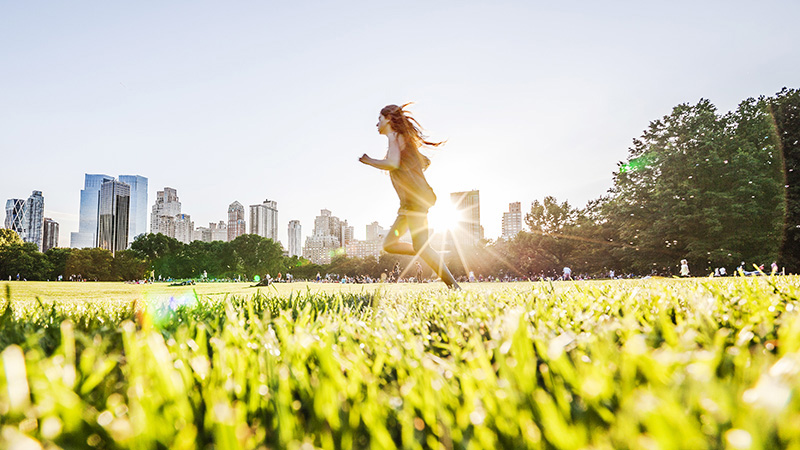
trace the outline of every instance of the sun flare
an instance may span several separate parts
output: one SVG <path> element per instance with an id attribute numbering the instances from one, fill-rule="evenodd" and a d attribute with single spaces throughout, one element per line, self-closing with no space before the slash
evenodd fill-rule
<path id="1" fill-rule="evenodd" d="M 429 212 L 428 218 L 430 227 L 435 232 L 453 231 L 457 229 L 462 218 L 460 212 L 450 202 L 442 202 L 443 204 L 434 206 Z"/>

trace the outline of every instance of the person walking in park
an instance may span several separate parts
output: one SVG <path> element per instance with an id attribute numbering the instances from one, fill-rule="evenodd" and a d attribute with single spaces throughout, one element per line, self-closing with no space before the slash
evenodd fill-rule
<path id="1" fill-rule="evenodd" d="M 415 256 L 419 255 L 437 274 L 450 289 L 460 289 L 443 259 L 429 244 L 428 210 L 434 205 L 436 198 L 423 173 L 430 163 L 429 159 L 420 153 L 419 148 L 423 146 L 436 147 L 443 143 L 428 141 L 422 133 L 418 122 L 405 110 L 406 106 L 388 105 L 381 109 L 377 126 L 379 133 L 386 136 L 388 140 L 388 149 L 384 159 L 375 159 L 363 154 L 358 161 L 378 169 L 388 171 L 394 188 L 400 200 L 400 207 L 395 221 L 388 232 L 383 244 L 383 249 L 389 253 Z M 400 237 L 409 230 L 413 245 L 400 241 Z"/>
<path id="2" fill-rule="evenodd" d="M 680 275 L 682 277 L 689 277 L 690 275 L 688 264 L 688 262 L 685 258 L 681 260 Z"/>

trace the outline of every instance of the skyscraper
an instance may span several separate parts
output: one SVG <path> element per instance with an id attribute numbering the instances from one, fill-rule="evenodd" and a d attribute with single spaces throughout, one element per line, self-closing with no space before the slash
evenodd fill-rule
<path id="1" fill-rule="evenodd" d="M 278 241 L 278 217 L 277 202 L 266 199 L 262 204 L 250 205 L 250 233 L 271 239 L 276 242 Z"/>
<path id="2" fill-rule="evenodd" d="M 193 238 L 194 224 L 191 219 L 190 215 L 181 213 L 175 216 L 175 239 L 183 243 L 187 244 L 192 242 Z"/>
<path id="3" fill-rule="evenodd" d="M 480 202 L 478 189 L 470 191 L 451 193 L 451 200 L 461 217 L 458 228 L 454 234 L 460 246 L 468 245 L 472 246 L 478 244 L 483 237 L 482 228 L 480 224 Z"/>
<path id="4" fill-rule="evenodd" d="M 27 200 L 17 199 L 7 199 L 6 208 L 5 228 L 14 230 L 24 242 L 30 242 L 36 244 L 39 250 L 42 251 L 42 231 L 44 219 L 44 200 L 41 191 L 33 191 L 31 196 Z"/>
<path id="5" fill-rule="evenodd" d="M 303 256 L 316 264 L 329 264 L 336 253 L 343 247 L 342 242 L 342 228 L 340 218 L 331 215 L 331 211 L 322 208 L 320 215 L 315 218 L 313 235 L 306 238 L 305 245 L 303 249 Z"/>
<path id="6" fill-rule="evenodd" d="M 6 214 L 4 224 L 4 228 L 14 230 L 25 242 L 27 217 L 26 215 L 25 200 L 23 199 L 8 199 L 6 203 Z"/>
<path id="7" fill-rule="evenodd" d="M 385 238 L 386 234 L 386 230 L 381 227 L 379 223 L 376 221 L 372 223 L 367 225 L 366 226 L 366 241 L 381 241 Z"/>
<path id="8" fill-rule="evenodd" d="M 46 252 L 52 248 L 58 247 L 59 241 L 59 224 L 50 218 L 44 218 L 43 231 L 43 237 L 42 252 Z"/>
<path id="9" fill-rule="evenodd" d="M 237 237 L 246 234 L 246 222 L 244 216 L 244 207 L 237 201 L 235 201 L 229 205 L 228 212 L 228 219 L 227 232 L 228 242 L 232 241 Z"/>
<path id="10" fill-rule="evenodd" d="M 137 236 L 148 233 L 147 225 L 148 178 L 138 175 L 119 175 L 118 180 L 129 185 L 131 189 L 129 229 L 129 239 L 131 243 Z"/>
<path id="11" fill-rule="evenodd" d="M 519 202 L 509 203 L 509 211 L 504 213 L 503 212 L 502 227 L 502 232 L 501 237 L 506 240 L 511 239 L 517 235 L 522 229 L 522 222 L 521 203 Z"/>
<path id="12" fill-rule="evenodd" d="M 301 245 L 302 239 L 302 228 L 298 220 L 291 220 L 288 225 L 288 254 L 290 257 L 295 256 L 302 256 L 302 249 Z"/>
<path id="13" fill-rule="evenodd" d="M 160 233 L 172 238 L 176 238 L 176 216 L 181 214 L 181 204 L 178 198 L 176 188 L 165 187 L 163 191 L 157 191 L 157 196 L 156 201 L 151 210 L 151 233 L 156 234 Z"/>
<path id="14" fill-rule="evenodd" d="M 103 182 L 107 180 L 113 180 L 113 177 L 102 174 L 85 174 L 85 186 L 80 195 L 80 209 L 79 228 L 78 232 L 72 232 L 70 238 L 70 247 L 75 248 L 92 248 L 97 246 L 97 238 L 96 240 L 98 213 L 98 193 Z"/>
<path id="15" fill-rule="evenodd" d="M 97 247 L 109 250 L 114 254 L 118 251 L 126 249 L 128 244 L 130 200 L 130 185 L 114 180 L 107 180 L 102 183 L 99 194 L 98 214 Z"/>

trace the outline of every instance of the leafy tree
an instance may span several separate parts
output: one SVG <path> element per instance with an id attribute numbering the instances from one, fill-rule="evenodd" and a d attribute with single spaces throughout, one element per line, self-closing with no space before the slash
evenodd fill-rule
<path id="1" fill-rule="evenodd" d="M 775 97 L 768 100 L 770 115 L 774 121 L 782 153 L 784 170 L 785 210 L 783 224 L 783 235 L 779 258 L 779 263 L 792 273 L 800 273 L 800 90 L 783 88 Z"/>
<path id="2" fill-rule="evenodd" d="M 48 278 L 52 280 L 57 280 L 59 276 L 67 277 L 66 268 L 67 261 L 73 249 L 56 247 L 48 250 L 45 255 L 51 266 L 51 271 Z"/>
<path id="3" fill-rule="evenodd" d="M 85 248 L 83 249 L 73 249 L 67 260 L 65 270 L 68 274 L 76 276 L 80 275 L 84 280 L 110 281 L 114 280 L 112 272 L 113 257 L 111 251 L 99 248 Z"/>
<path id="4" fill-rule="evenodd" d="M 10 229 L 0 228 L 0 246 L 13 245 L 22 245 L 23 241 L 22 240 L 16 231 Z"/>
<path id="5" fill-rule="evenodd" d="M 50 272 L 51 268 L 50 264 L 42 253 L 38 251 L 37 245 L 32 243 L 23 243 L 21 244 L 10 244 L 0 246 L 0 279 L 16 279 L 18 274 L 20 280 L 46 280 Z"/>
<path id="6" fill-rule="evenodd" d="M 231 246 L 236 254 L 239 269 L 243 275 L 250 279 L 257 275 L 261 275 L 270 274 L 274 276 L 284 268 L 282 260 L 283 254 L 281 245 L 271 239 L 262 237 L 254 234 L 246 234 L 238 237 L 231 242 Z"/>
<path id="7" fill-rule="evenodd" d="M 546 268 L 556 270 L 565 265 L 571 265 L 571 254 L 576 247 L 576 229 L 580 211 L 574 208 L 567 202 L 559 203 L 553 196 L 546 196 L 541 204 L 537 200 L 533 202 L 530 213 L 526 214 L 525 220 L 530 229 L 532 234 L 537 236 L 535 247 L 537 248 L 537 256 L 544 259 Z"/>
<path id="8" fill-rule="evenodd" d="M 129 250 L 123 250 L 115 253 L 112 264 L 112 278 L 123 281 L 136 280 L 140 280 L 146 278 L 146 274 L 148 267 L 146 260 L 133 251 Z"/>
<path id="9" fill-rule="evenodd" d="M 618 231 L 622 245 L 612 250 L 612 255 L 623 261 L 631 271 L 647 272 L 653 269 L 668 270 L 684 257 L 700 270 L 718 265 L 734 266 L 739 259 L 764 262 L 777 256 L 777 228 L 780 221 L 780 165 L 772 126 L 767 114 L 764 100 L 748 99 L 740 104 L 737 110 L 724 116 L 718 115 L 714 106 L 706 99 L 695 105 L 683 104 L 675 107 L 670 115 L 652 122 L 630 150 L 628 159 L 614 175 L 614 184 L 609 201 L 604 208 L 607 218 Z"/>

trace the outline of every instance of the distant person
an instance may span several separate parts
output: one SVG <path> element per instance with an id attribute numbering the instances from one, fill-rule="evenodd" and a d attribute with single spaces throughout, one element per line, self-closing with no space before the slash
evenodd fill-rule
<path id="1" fill-rule="evenodd" d="M 422 282 L 423 272 L 422 266 L 421 265 L 419 261 L 416 261 L 415 265 L 416 267 L 416 277 L 415 277 L 417 282 L 420 283 Z"/>
<path id="2" fill-rule="evenodd" d="M 568 280 L 572 280 L 571 273 L 571 268 L 567 267 L 564 267 L 562 271 L 562 278 L 564 281 Z"/>
<path id="3" fill-rule="evenodd" d="M 428 211 L 434 204 L 437 198 L 422 172 L 431 164 L 429 159 L 420 153 L 419 148 L 423 146 L 437 147 L 441 142 L 427 141 L 420 129 L 419 123 L 404 110 L 404 106 L 390 105 L 386 106 L 379 112 L 378 133 L 385 135 L 388 140 L 388 149 L 384 159 L 374 159 L 365 154 L 358 158 L 360 162 L 389 172 L 391 180 L 400 200 L 400 207 L 395 221 L 388 232 L 382 248 L 389 253 L 415 256 L 419 255 L 437 274 L 450 289 L 460 289 L 441 256 L 429 245 L 429 230 L 427 216 Z M 410 231 L 413 244 L 400 242 L 400 237 Z"/>
<path id="4" fill-rule="evenodd" d="M 776 274 L 778 273 L 778 266 L 776 262 L 774 260 L 771 265 L 771 274 L 775 275 Z"/>
<path id="5" fill-rule="evenodd" d="M 683 259 L 679 262 L 681 263 L 680 272 L 680 276 L 683 277 L 689 277 L 690 273 L 687 259 Z"/>

